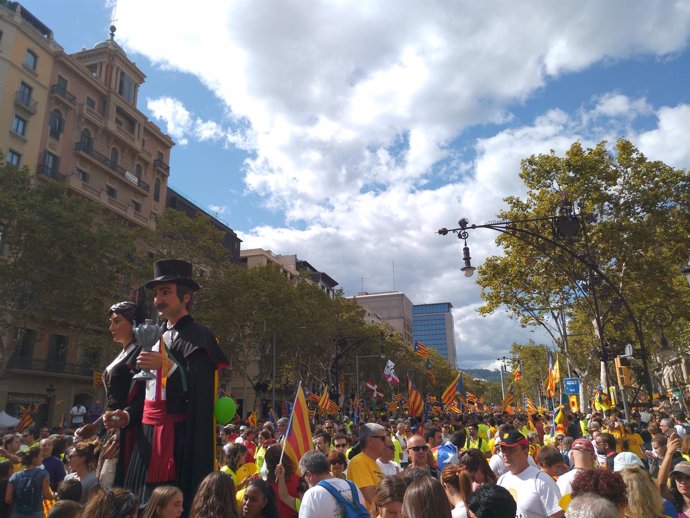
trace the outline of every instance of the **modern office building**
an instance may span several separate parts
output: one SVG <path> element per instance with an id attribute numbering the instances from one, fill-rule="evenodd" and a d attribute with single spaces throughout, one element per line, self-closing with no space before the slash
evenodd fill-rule
<path id="1" fill-rule="evenodd" d="M 60 182 L 72 193 L 89 199 L 99 206 L 120 216 L 123 223 L 144 229 L 155 229 L 156 215 L 165 209 L 170 151 L 175 143 L 137 108 L 138 91 L 146 76 L 115 41 L 113 27 L 109 38 L 90 49 L 68 55 L 55 40 L 51 30 L 19 2 L 1 2 L 0 7 L 0 147 L 6 163 L 27 168 L 37 181 Z M 93 332 L 75 329 L 67 323 L 50 322 L 32 314 L 8 328 L 3 340 L 13 342 L 16 346 L 4 372 L 0 373 L 0 407 L 16 415 L 23 406 L 37 405 L 37 422 L 55 425 L 62 414 L 68 413 L 74 400 L 89 407 L 102 395 L 101 388 L 94 381 L 94 368 L 102 363 L 93 354 Z"/>
<path id="2" fill-rule="evenodd" d="M 412 308 L 412 317 L 413 339 L 422 343 L 428 347 L 432 347 L 438 351 L 448 362 L 453 367 L 457 367 L 456 362 L 456 353 L 454 333 L 454 323 L 452 313 L 452 304 L 448 302 L 443 303 L 425 304 L 414 305 Z"/>
<path id="3" fill-rule="evenodd" d="M 369 312 L 377 316 L 384 322 L 401 335 L 402 339 L 411 346 L 413 345 L 412 309 L 413 305 L 409 298 L 402 292 L 395 291 L 391 292 L 378 292 L 374 293 L 364 292 L 360 292 L 355 296 L 351 298 Z"/>

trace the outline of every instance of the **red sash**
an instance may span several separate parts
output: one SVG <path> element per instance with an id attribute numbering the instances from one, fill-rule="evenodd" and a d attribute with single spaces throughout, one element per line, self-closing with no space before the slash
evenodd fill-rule
<path id="1" fill-rule="evenodd" d="M 174 423 L 185 420 L 185 415 L 167 415 L 167 402 L 163 400 L 154 401 L 145 399 L 142 423 L 153 426 L 153 432 L 151 444 L 151 456 L 147 473 L 147 483 L 155 483 L 172 481 L 176 479 L 176 468 L 174 458 Z"/>

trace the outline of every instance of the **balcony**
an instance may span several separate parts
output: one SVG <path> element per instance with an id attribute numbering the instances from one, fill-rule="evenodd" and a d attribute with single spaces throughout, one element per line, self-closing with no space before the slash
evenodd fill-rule
<path id="1" fill-rule="evenodd" d="M 31 94 L 25 91 L 17 90 L 15 97 L 15 105 L 23 108 L 27 111 L 33 114 L 36 113 L 37 109 L 38 102 L 32 99 Z"/>
<path id="2" fill-rule="evenodd" d="M 73 364 L 53 362 L 46 360 L 39 360 L 31 358 L 25 358 L 11 357 L 8 363 L 8 369 L 15 370 L 54 374 L 58 374 L 91 378 L 93 374 L 93 370 L 90 367 L 79 364 Z"/>
<path id="3" fill-rule="evenodd" d="M 63 86 L 59 84 L 53 84 L 50 89 L 51 95 L 57 95 L 63 98 L 66 102 L 72 106 L 74 106 L 76 101 L 76 97 L 71 93 Z"/>
<path id="4" fill-rule="evenodd" d="M 151 190 L 149 184 L 133 175 L 117 164 L 112 162 L 108 157 L 98 152 L 89 144 L 82 142 L 77 142 L 74 147 L 74 151 L 84 153 L 126 180 L 144 191 L 148 193 Z"/>
<path id="5" fill-rule="evenodd" d="M 66 176 L 62 174 L 54 168 L 44 163 L 37 165 L 36 172 L 39 177 L 48 178 L 61 182 L 65 180 Z"/>
<path id="6" fill-rule="evenodd" d="M 164 162 L 163 160 L 158 158 L 159 159 L 154 160 L 154 166 L 169 174 L 170 169 L 169 165 Z"/>

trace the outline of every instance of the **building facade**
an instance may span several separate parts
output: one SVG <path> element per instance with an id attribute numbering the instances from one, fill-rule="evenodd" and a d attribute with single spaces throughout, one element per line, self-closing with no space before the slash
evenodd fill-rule
<path id="1" fill-rule="evenodd" d="M 437 350 L 448 362 L 452 367 L 456 368 L 457 364 L 454 329 L 454 322 L 452 314 L 452 305 L 449 301 L 444 303 L 422 304 L 412 306 L 412 316 L 413 338 L 415 342 L 418 341 Z"/>
<path id="2" fill-rule="evenodd" d="M 156 215 L 165 209 L 170 153 L 174 142 L 137 109 L 138 90 L 146 77 L 115 42 L 113 26 L 109 38 L 90 49 L 68 55 L 54 40 L 52 31 L 17 1 L 0 4 L 0 148 L 8 164 L 28 168 L 37 181 L 62 182 L 71 193 L 85 197 L 121 217 L 124 223 L 144 229 L 155 229 Z M 2 340 L 15 342 L 16 347 L 0 380 L 0 407 L 15 415 L 28 405 L 36 410 L 36 422 L 56 425 L 76 401 L 88 407 L 103 397 L 102 387 L 95 381 L 92 366 L 101 365 L 100 354 L 107 356 L 112 353 L 94 346 L 94 334 L 99 335 L 106 329 L 76 330 L 67 323 L 61 325 L 36 318 L 23 320 L 20 326 L 10 328 Z M 106 344 L 110 340 L 102 335 L 98 337 Z"/>
<path id="3" fill-rule="evenodd" d="M 382 321 L 386 323 L 393 329 L 400 334 L 405 343 L 411 346 L 413 345 L 413 330 L 412 309 L 413 305 L 409 298 L 403 293 L 395 291 L 393 292 L 379 292 L 375 293 L 361 292 L 352 298 L 369 313 L 376 315 Z"/>

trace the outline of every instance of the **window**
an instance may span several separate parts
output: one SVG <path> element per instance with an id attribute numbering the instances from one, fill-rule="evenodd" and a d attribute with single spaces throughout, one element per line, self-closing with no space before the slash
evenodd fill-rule
<path id="1" fill-rule="evenodd" d="M 117 149 L 118 148 L 113 147 L 111 150 L 110 161 L 112 166 L 114 167 L 118 165 L 119 157 L 119 153 Z"/>
<path id="2" fill-rule="evenodd" d="M 132 205 L 135 212 L 141 213 L 142 209 L 142 205 L 139 201 L 135 200 L 132 200 Z"/>
<path id="3" fill-rule="evenodd" d="M 64 364 L 67 358 L 68 338 L 67 336 L 55 334 L 50 336 L 49 354 L 47 361 L 57 363 Z"/>
<path id="4" fill-rule="evenodd" d="M 85 183 L 89 183 L 89 173 L 80 169 L 76 169 L 76 175 L 78 179 Z"/>
<path id="5" fill-rule="evenodd" d="M 64 120 L 61 113 L 58 109 L 55 109 L 51 112 L 49 125 L 50 131 L 50 136 L 55 139 L 59 139 L 62 132 L 64 128 Z"/>
<path id="6" fill-rule="evenodd" d="M 111 186 L 107 184 L 105 189 L 108 196 L 113 199 L 117 199 L 117 190 Z"/>
<path id="7" fill-rule="evenodd" d="M 139 164 L 137 164 L 135 168 L 135 175 L 137 178 L 137 179 L 141 180 L 142 176 L 142 166 Z"/>
<path id="8" fill-rule="evenodd" d="M 59 157 L 50 152 L 46 151 L 44 157 L 44 169 L 45 173 L 49 175 L 52 173 L 57 173 L 59 168 Z"/>
<path id="9" fill-rule="evenodd" d="M 33 353 L 34 345 L 37 339 L 37 333 L 34 329 L 18 328 L 16 329 L 17 347 L 14 354 L 14 358 L 20 358 L 29 359 L 33 357 Z"/>
<path id="10" fill-rule="evenodd" d="M 18 99 L 22 104 L 26 106 L 30 106 L 32 101 L 32 87 L 21 81 L 18 94 Z"/>
<path id="11" fill-rule="evenodd" d="M 63 91 L 67 91 L 68 85 L 67 79 L 62 76 L 58 75 L 57 80 L 57 87 Z"/>
<path id="12" fill-rule="evenodd" d="M 164 156 L 163 152 L 159 151 L 157 153 L 157 160 L 161 161 L 162 163 L 164 160 Z"/>
<path id="13" fill-rule="evenodd" d="M 16 115 L 15 115 L 13 120 L 12 127 L 13 132 L 19 135 L 24 136 L 26 131 L 26 120 Z"/>
<path id="14" fill-rule="evenodd" d="M 32 51 L 27 49 L 24 59 L 24 64 L 30 69 L 35 71 L 37 67 L 38 56 Z"/>
<path id="15" fill-rule="evenodd" d="M 153 197 L 154 201 L 158 202 L 160 201 L 160 197 L 161 183 L 159 178 L 156 178 L 154 184 L 154 188 Z"/>
<path id="16" fill-rule="evenodd" d="M 22 155 L 11 149 L 9 149 L 7 156 L 7 164 L 10 165 L 17 167 L 20 167 L 21 163 Z"/>
<path id="17" fill-rule="evenodd" d="M 90 132 L 88 129 L 84 128 L 81 133 L 80 142 L 82 149 L 86 150 L 90 150 L 92 145 L 92 137 Z"/>
<path id="18" fill-rule="evenodd" d="M 128 101 L 132 104 L 134 100 L 135 83 L 133 79 L 129 75 L 122 71 L 120 71 L 120 75 L 118 89 L 118 93 Z"/>
<path id="19" fill-rule="evenodd" d="M 96 103 L 94 99 L 90 97 L 87 96 L 86 100 L 86 104 L 88 108 L 95 110 L 96 108 Z"/>

